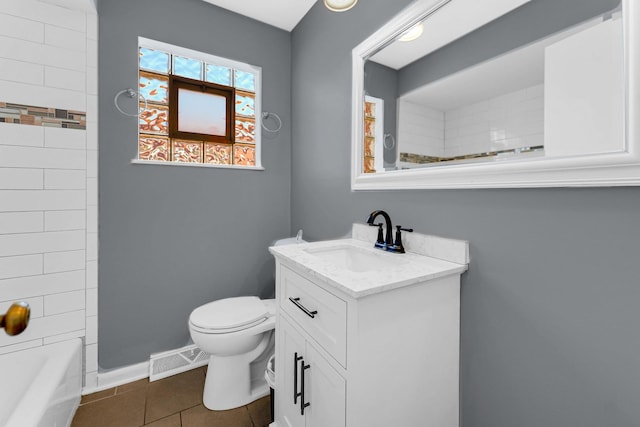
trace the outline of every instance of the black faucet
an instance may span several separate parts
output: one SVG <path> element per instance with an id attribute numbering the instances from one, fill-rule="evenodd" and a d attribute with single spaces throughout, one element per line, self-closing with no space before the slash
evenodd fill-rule
<path id="1" fill-rule="evenodd" d="M 375 247 L 385 250 L 393 245 L 392 232 L 392 223 L 389 215 L 384 211 L 380 210 L 376 210 L 371 213 L 367 219 L 367 223 L 371 226 L 378 226 L 379 228 L 378 238 Z M 374 222 L 377 216 L 382 215 L 385 220 L 385 224 L 386 230 L 385 239 L 383 242 L 381 239 L 382 236 L 381 229 L 382 224 L 377 224 Z"/>

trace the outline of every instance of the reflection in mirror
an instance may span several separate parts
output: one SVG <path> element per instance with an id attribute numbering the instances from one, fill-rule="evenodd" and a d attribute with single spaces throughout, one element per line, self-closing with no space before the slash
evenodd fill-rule
<path id="1" fill-rule="evenodd" d="M 384 115 L 384 100 L 380 98 L 365 96 L 364 109 L 364 162 L 363 164 L 365 173 L 373 173 L 377 170 L 383 170 L 383 165 Z"/>
<path id="2" fill-rule="evenodd" d="M 370 173 L 388 170 L 433 167 L 446 165 L 544 157 L 575 156 L 625 151 L 624 124 L 625 89 L 623 51 L 622 11 L 619 0 L 498 0 L 489 5 L 475 0 L 449 0 L 441 2 L 427 17 L 418 21 L 422 34 L 410 41 L 409 33 L 417 22 L 400 32 L 397 38 L 366 58 L 364 74 L 365 113 L 375 104 L 375 114 L 364 113 L 363 173 Z M 384 145 L 385 138 L 398 143 Z"/>

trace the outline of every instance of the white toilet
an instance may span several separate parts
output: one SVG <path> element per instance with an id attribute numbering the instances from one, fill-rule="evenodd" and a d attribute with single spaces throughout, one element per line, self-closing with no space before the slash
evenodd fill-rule
<path id="1" fill-rule="evenodd" d="M 202 350 L 210 355 L 203 396 L 203 402 L 206 407 L 213 410 L 224 410 L 243 406 L 267 394 L 269 389 L 264 378 L 266 359 L 273 353 L 276 303 L 274 299 L 263 300 L 251 296 L 224 299 L 215 301 L 196 308 L 191 314 L 189 320 L 189 328 L 192 340 Z M 263 362 L 252 375 L 252 364 Z"/>
<path id="2" fill-rule="evenodd" d="M 212 410 L 225 410 L 243 406 L 269 393 L 269 388 L 264 376 L 267 360 L 273 353 L 275 346 L 274 336 L 276 305 L 275 299 L 262 300 L 254 296 L 223 299 L 208 303 L 195 309 L 189 317 L 189 329 L 192 340 L 199 348 L 210 355 L 203 396 L 203 405 Z M 300 231 L 297 237 L 276 241 L 275 245 L 298 243 L 303 243 Z"/>

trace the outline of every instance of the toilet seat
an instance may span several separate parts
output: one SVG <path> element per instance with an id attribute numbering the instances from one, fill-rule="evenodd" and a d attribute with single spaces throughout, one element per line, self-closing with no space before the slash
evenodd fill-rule
<path id="1" fill-rule="evenodd" d="M 250 328 L 264 322 L 270 315 L 268 306 L 261 300 L 257 297 L 253 296 L 247 297 L 237 297 L 224 299 L 211 302 L 195 309 L 190 315 L 189 322 L 193 329 L 203 333 L 218 334 L 234 332 Z"/>
<path id="2" fill-rule="evenodd" d="M 223 329 L 219 328 L 213 328 L 201 327 L 197 326 L 192 323 L 190 325 L 193 331 L 196 331 L 205 334 L 225 334 L 245 330 L 258 325 L 265 322 L 267 319 L 266 317 L 257 320 L 253 323 L 231 328 L 227 328 Z"/>

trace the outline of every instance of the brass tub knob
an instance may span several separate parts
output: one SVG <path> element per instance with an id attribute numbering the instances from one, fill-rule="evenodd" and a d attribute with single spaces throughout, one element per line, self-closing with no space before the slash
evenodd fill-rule
<path id="1" fill-rule="evenodd" d="M 13 304 L 12 304 L 5 314 L 0 316 L 0 328 L 4 328 L 8 335 L 18 335 L 26 329 L 30 318 L 30 308 L 28 304 L 24 302 L 18 302 Z"/>

